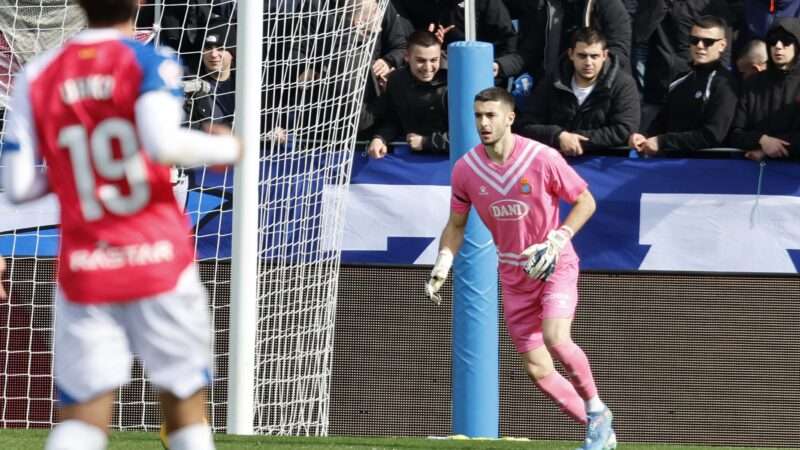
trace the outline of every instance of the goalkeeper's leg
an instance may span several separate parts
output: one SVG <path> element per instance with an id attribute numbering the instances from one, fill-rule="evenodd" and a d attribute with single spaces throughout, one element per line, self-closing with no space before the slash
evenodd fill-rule
<path id="1" fill-rule="evenodd" d="M 550 398 L 570 417 L 581 424 L 586 424 L 587 418 L 584 403 L 571 383 L 555 370 L 553 359 L 545 345 L 542 326 L 543 304 L 539 302 L 545 283 L 530 281 L 528 286 L 524 286 L 518 290 L 512 290 L 503 285 L 503 306 L 504 316 L 510 337 L 522 359 L 526 372 L 539 389 Z"/>
<path id="2" fill-rule="evenodd" d="M 583 399 L 579 396 L 573 385 L 555 369 L 552 358 L 544 345 L 521 355 L 528 375 L 542 392 L 557 404 L 561 410 L 578 423 L 585 425 L 587 421 L 586 411 Z"/>
<path id="3" fill-rule="evenodd" d="M 586 403 L 586 409 L 588 413 L 602 411 L 605 406 L 600 400 L 597 394 L 597 390 L 588 358 L 580 347 L 572 341 L 571 334 L 572 321 L 578 304 L 578 294 L 577 285 L 579 270 L 576 262 L 562 262 L 544 286 L 539 297 L 542 305 L 542 330 L 544 342 L 549 352 L 553 358 L 561 362 L 567 371 L 570 380 L 578 394 Z"/>
<path id="4" fill-rule="evenodd" d="M 600 399 L 588 359 L 582 349 L 573 342 L 569 334 L 572 319 L 544 319 L 543 324 L 545 342 L 549 351 L 553 357 L 561 362 L 567 371 L 575 390 L 585 403 L 587 422 L 587 433 L 582 450 L 610 450 L 616 447 L 616 440 L 613 428 L 613 414 Z"/>

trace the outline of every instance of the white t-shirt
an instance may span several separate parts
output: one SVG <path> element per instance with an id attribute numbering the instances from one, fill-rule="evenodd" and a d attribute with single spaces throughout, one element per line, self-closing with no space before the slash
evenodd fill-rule
<path id="1" fill-rule="evenodd" d="M 576 82 L 574 75 L 571 81 L 571 87 L 573 92 L 577 98 L 579 106 L 582 105 L 585 100 L 593 90 L 595 87 L 595 83 L 587 87 L 579 87 Z"/>

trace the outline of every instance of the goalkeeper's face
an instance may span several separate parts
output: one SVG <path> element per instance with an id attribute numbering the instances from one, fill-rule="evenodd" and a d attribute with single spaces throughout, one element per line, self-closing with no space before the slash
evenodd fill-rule
<path id="1" fill-rule="evenodd" d="M 511 126 L 514 120 L 515 114 L 512 108 L 500 101 L 475 101 L 474 106 L 476 127 L 482 144 L 489 146 L 500 142 L 507 134 L 511 133 Z"/>

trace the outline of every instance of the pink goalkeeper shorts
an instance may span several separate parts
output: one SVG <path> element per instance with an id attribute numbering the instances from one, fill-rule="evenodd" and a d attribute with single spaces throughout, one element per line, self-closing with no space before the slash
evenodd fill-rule
<path id="1" fill-rule="evenodd" d="M 524 283 L 507 287 L 503 284 L 503 299 L 504 317 L 509 334 L 518 352 L 525 353 L 544 345 L 542 330 L 542 323 L 543 319 L 560 318 L 573 318 L 578 302 L 577 284 L 579 272 L 577 261 L 564 261 L 559 263 L 555 271 L 546 282 L 527 279 Z"/>

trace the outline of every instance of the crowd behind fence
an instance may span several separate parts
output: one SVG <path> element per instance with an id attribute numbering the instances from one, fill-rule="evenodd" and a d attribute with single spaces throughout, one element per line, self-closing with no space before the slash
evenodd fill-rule
<path id="1" fill-rule="evenodd" d="M 642 156 L 663 155 L 695 156 L 695 151 L 720 148 L 738 150 L 751 159 L 800 157 L 800 108 L 796 101 L 800 94 L 797 60 L 800 31 L 800 2 L 781 2 L 767 10 L 757 1 L 688 0 L 682 2 L 605 0 L 552 1 L 476 0 L 477 39 L 492 43 L 496 54 L 492 69 L 496 85 L 509 88 L 518 104 L 515 131 L 555 147 L 567 157 L 631 149 Z M 379 157 L 398 141 L 419 152 L 448 152 L 447 44 L 464 39 L 464 2 L 391 0 L 377 28 L 370 25 L 378 12 L 377 0 L 349 0 L 345 15 L 356 35 L 379 34 L 359 116 L 358 135 L 372 157 Z M 184 62 L 187 124 L 196 128 L 210 122 L 233 123 L 236 55 L 236 0 L 204 1 L 169 1 L 145 3 L 136 21 L 142 37 L 176 49 Z M 266 140 L 281 144 L 288 140 L 295 123 L 309 123 L 310 105 L 319 93 L 309 92 L 312 80 L 331 75 L 335 64 L 325 57 L 334 44 L 323 39 L 286 42 L 265 37 L 264 46 L 266 81 L 291 84 L 292 88 L 264 98 L 263 131 Z M 311 30 L 320 25 L 313 17 L 318 2 L 266 1 L 264 27 L 280 27 L 290 22 Z M 3 76 L 9 79 L 24 58 L 15 57 L 15 50 L 31 47 L 4 34 L 0 47 Z M 589 73 L 580 64 L 587 51 L 597 59 Z"/>

